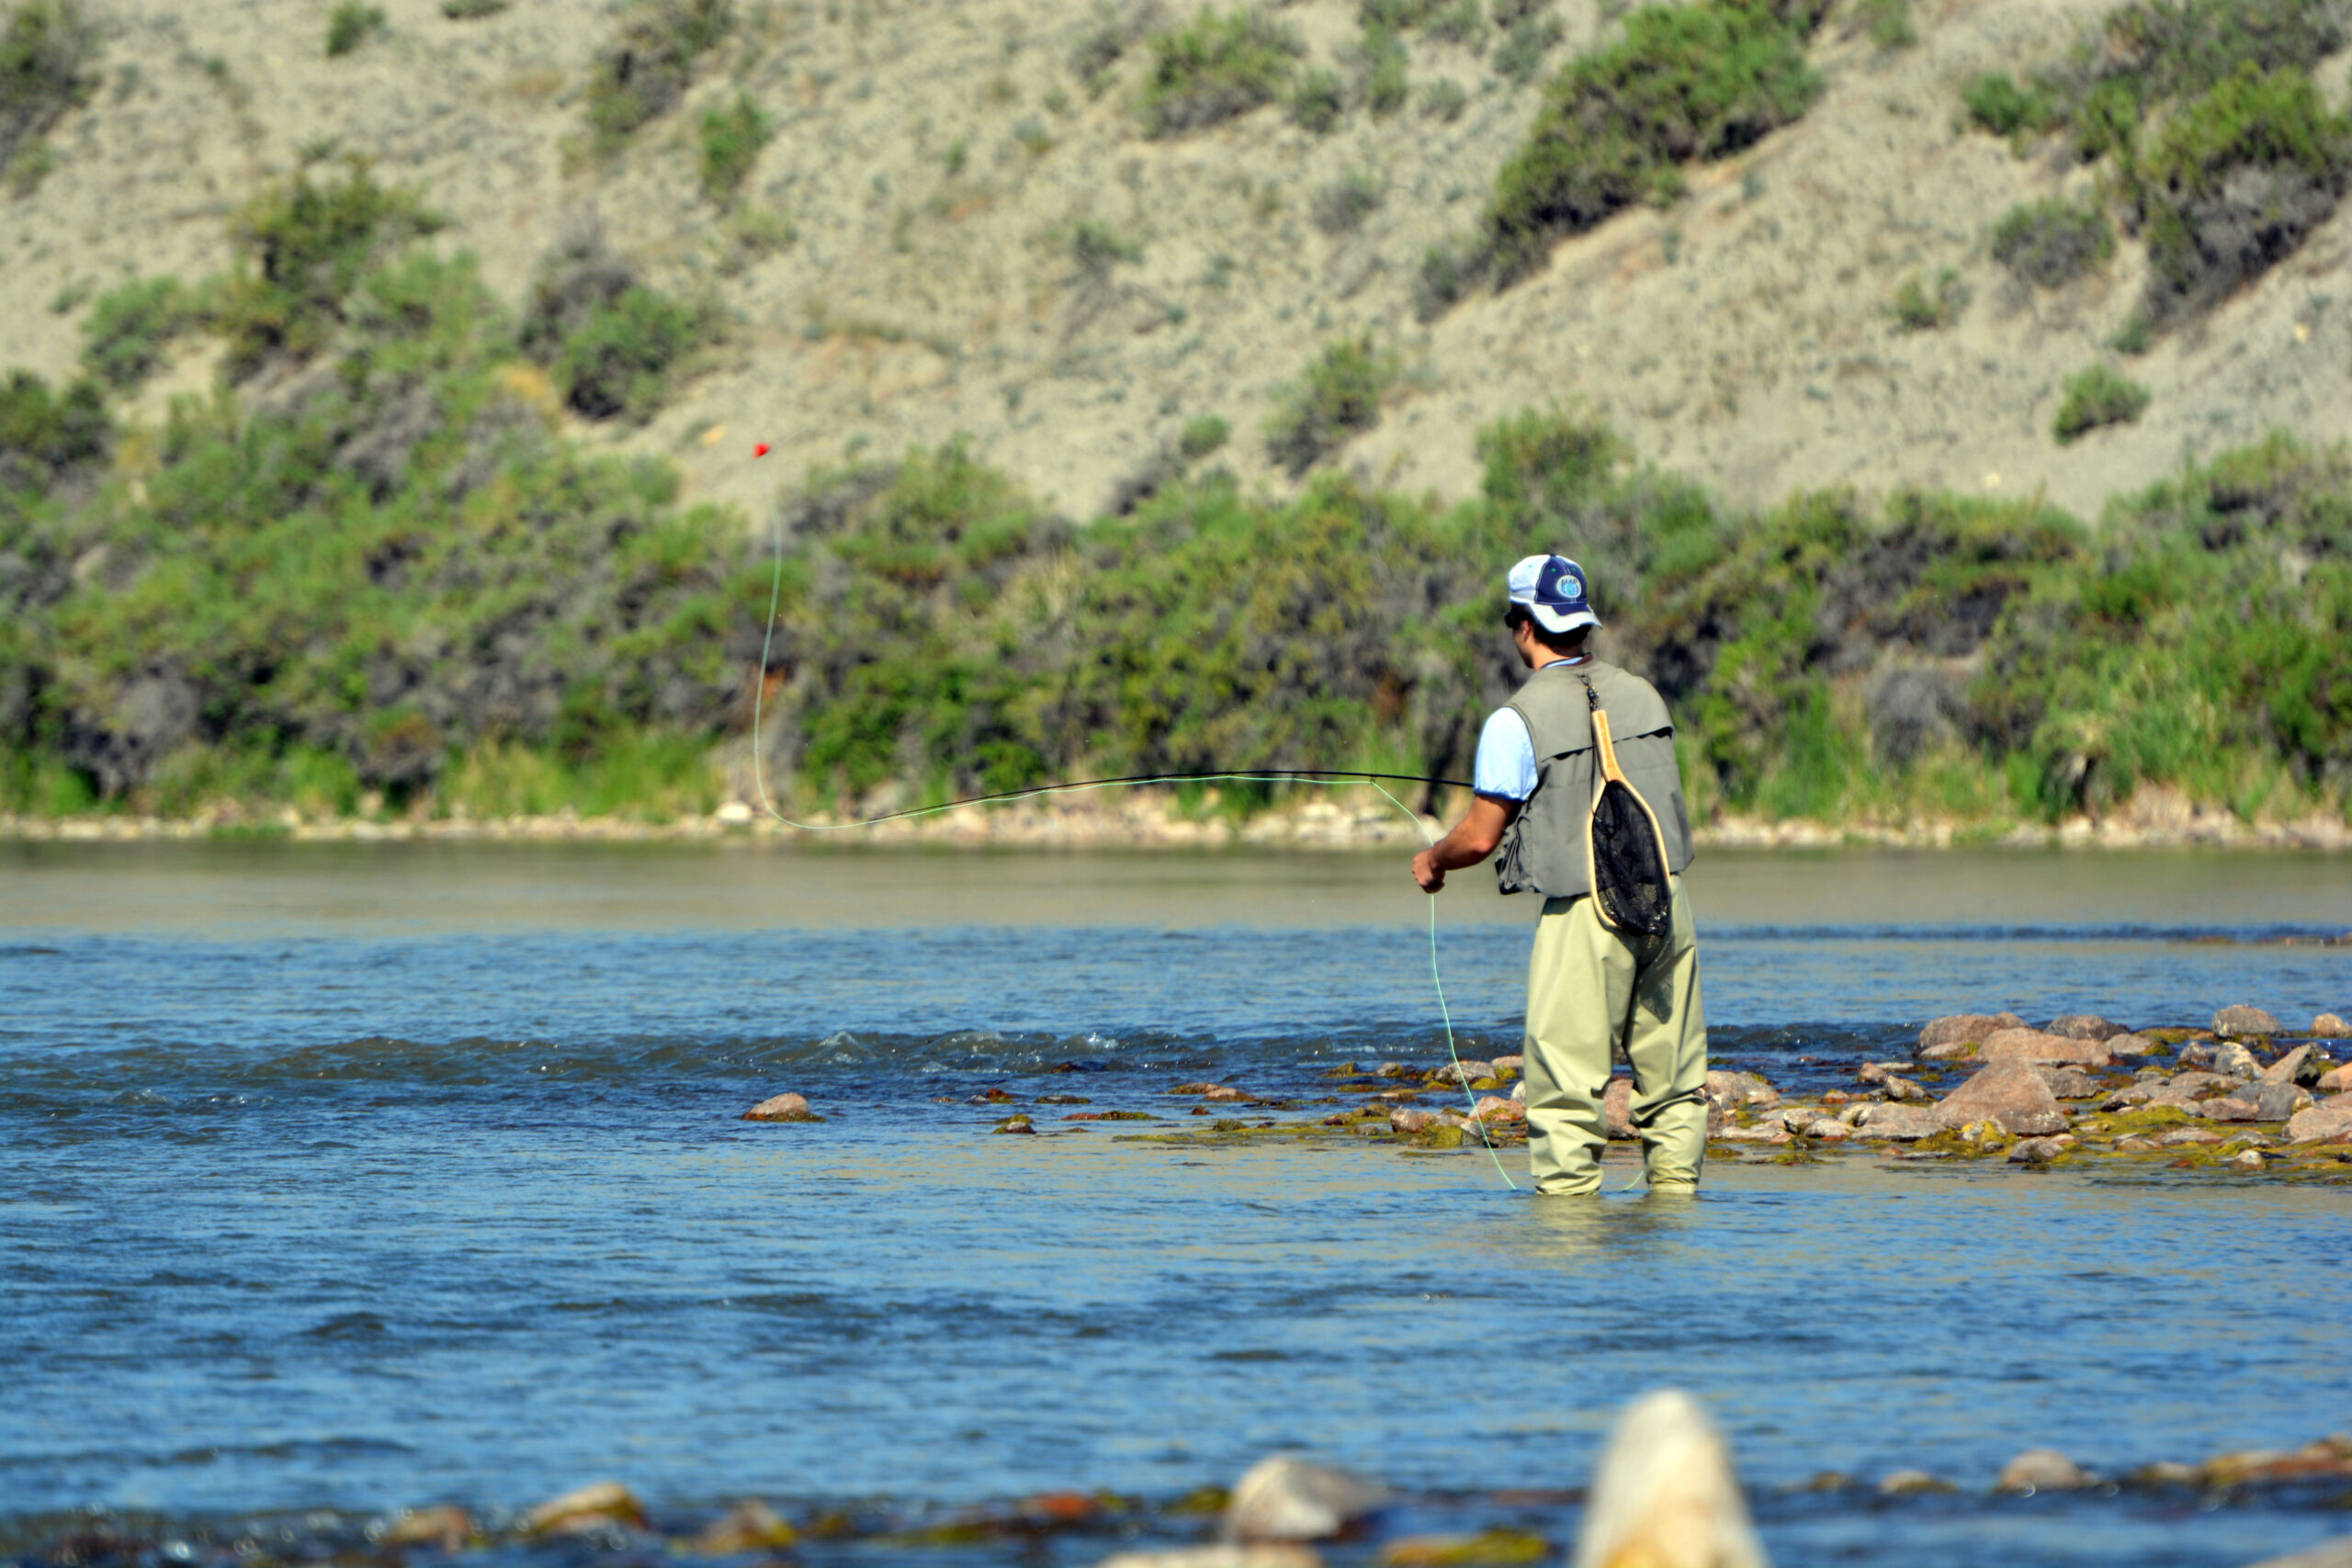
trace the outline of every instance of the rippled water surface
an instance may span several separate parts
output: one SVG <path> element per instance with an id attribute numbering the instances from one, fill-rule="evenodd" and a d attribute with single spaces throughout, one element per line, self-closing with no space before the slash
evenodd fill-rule
<path id="1" fill-rule="evenodd" d="M 1418 1156 L 1344 1143 L 1233 1149 L 1123 1141 L 1147 1123 L 1067 1123 L 1044 1094 L 1181 1119 L 1175 1082 L 1213 1076 L 1311 1102 L 1340 1061 L 1442 1060 L 1423 911 L 1396 856 L 986 855 L 914 852 L 267 845 L 0 847 L 0 1508 L 20 1517 L 97 1503 L 187 1517 L 253 1508 L 376 1509 L 447 1497 L 496 1509 L 608 1473 L 677 1508 L 738 1495 L 955 1504 L 1077 1485 L 1166 1497 L 1300 1445 L 1426 1491 L 1581 1485 L 1609 1415 L 1628 1393 L 1668 1381 L 1698 1392 L 1727 1427 L 1783 1561 L 2238 1562 L 2352 1526 L 2320 1500 L 1984 1499 L 1993 1472 L 2021 1447 L 2053 1445 L 2100 1469 L 2302 1441 L 2352 1424 L 2343 1343 L 2352 1197 L 2343 1188 L 1838 1166 L 1716 1169 L 1702 1201 L 1671 1209 L 1627 1193 L 1566 1208 L 1513 1194 L 1482 1156 Z M 1795 1084 L 1840 1079 L 1947 1010 L 2100 1011 L 2129 1024 L 2200 1021 L 2223 1002 L 2352 1012 L 2352 905 L 2342 863 L 2308 857 L 1844 854 L 1703 858 L 1692 874 L 1718 1055 Z M 1470 875 L 1441 899 L 1441 971 L 1469 1049 L 1510 1048 L 1532 909 Z M 1791 1491 L 1823 1470 L 1869 1478 L 1913 1465 L 1962 1483 L 1959 1501 Z M 744 1124 L 744 1105 L 786 1087 L 810 1095 L 822 1125 Z M 1015 1096 L 1048 1136 L 992 1138 L 991 1086 Z"/>

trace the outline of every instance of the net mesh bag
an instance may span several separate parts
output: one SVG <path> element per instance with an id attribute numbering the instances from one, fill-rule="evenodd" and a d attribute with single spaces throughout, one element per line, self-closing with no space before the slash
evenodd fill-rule
<path id="1" fill-rule="evenodd" d="M 1588 680 L 1601 782 L 1588 823 L 1592 893 L 1606 925 L 1653 938 L 1667 934 L 1671 923 L 1671 891 L 1662 838 L 1654 814 L 1618 766 L 1605 713 Z"/>
<path id="2" fill-rule="evenodd" d="M 1592 811 L 1589 825 L 1593 892 L 1611 925 L 1647 936 L 1664 936 L 1671 926 L 1670 890 L 1657 825 L 1635 791 L 1624 780 L 1612 778 L 1604 781 Z"/>

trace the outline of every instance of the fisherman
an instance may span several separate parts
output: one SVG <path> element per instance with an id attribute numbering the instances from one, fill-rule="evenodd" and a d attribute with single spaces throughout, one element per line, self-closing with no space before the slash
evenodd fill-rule
<path id="1" fill-rule="evenodd" d="M 1524 1049 L 1524 1083 L 1532 1167 L 1541 1194 L 1594 1194 L 1602 1184 L 1597 1156 L 1605 1140 L 1603 1100 L 1614 1055 L 1629 1059 L 1634 1081 L 1630 1117 L 1641 1141 L 1652 1193 L 1695 1191 L 1705 1153 L 1707 1053 L 1694 925 L 1680 875 L 1692 852 L 1668 710 L 1649 682 L 1598 659 L 1587 643 L 1600 622 L 1590 608 L 1583 570 L 1557 554 L 1523 558 L 1510 570 L 1504 623 L 1530 675 L 1514 698 L 1487 720 L 1476 755 L 1473 804 L 1449 834 L 1416 856 L 1412 874 L 1426 893 L 1441 891 L 1448 872 L 1473 866 L 1495 852 L 1501 893 L 1537 892 L 1545 898 L 1531 956 Z M 1593 699 L 1607 716 L 1620 767 L 1656 815 L 1671 880 L 1671 924 L 1661 937 L 1612 930 L 1595 912 L 1585 828 L 1597 791 Z"/>

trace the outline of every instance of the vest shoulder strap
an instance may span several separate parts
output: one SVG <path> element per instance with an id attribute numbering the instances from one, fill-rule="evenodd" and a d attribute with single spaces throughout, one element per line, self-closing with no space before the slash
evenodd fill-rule
<path id="1" fill-rule="evenodd" d="M 1587 682 L 1608 715 L 1612 737 L 1620 741 L 1650 735 L 1671 734 L 1673 726 L 1663 700 L 1648 682 L 1620 668 L 1596 660 L 1581 666 L 1554 664 L 1533 673 L 1507 705 L 1519 714 L 1529 731 L 1538 763 L 1594 746 Z"/>

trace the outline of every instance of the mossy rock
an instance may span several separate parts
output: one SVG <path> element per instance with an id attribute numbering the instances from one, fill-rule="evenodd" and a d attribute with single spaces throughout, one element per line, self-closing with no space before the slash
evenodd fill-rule
<path id="1" fill-rule="evenodd" d="M 2155 1105 L 2138 1107 L 2120 1111 L 2102 1114 L 2095 1124 L 2103 1132 L 2115 1136 L 2150 1134 L 2185 1125 L 2199 1124 L 2203 1120 L 2177 1106 Z"/>
<path id="2" fill-rule="evenodd" d="M 1379 1561 L 1381 1568 L 1523 1568 L 1549 1558 L 1555 1549 L 1544 1538 L 1525 1531 L 1496 1528 L 1470 1537 L 1423 1536 L 1393 1540 L 1383 1550 Z"/>

